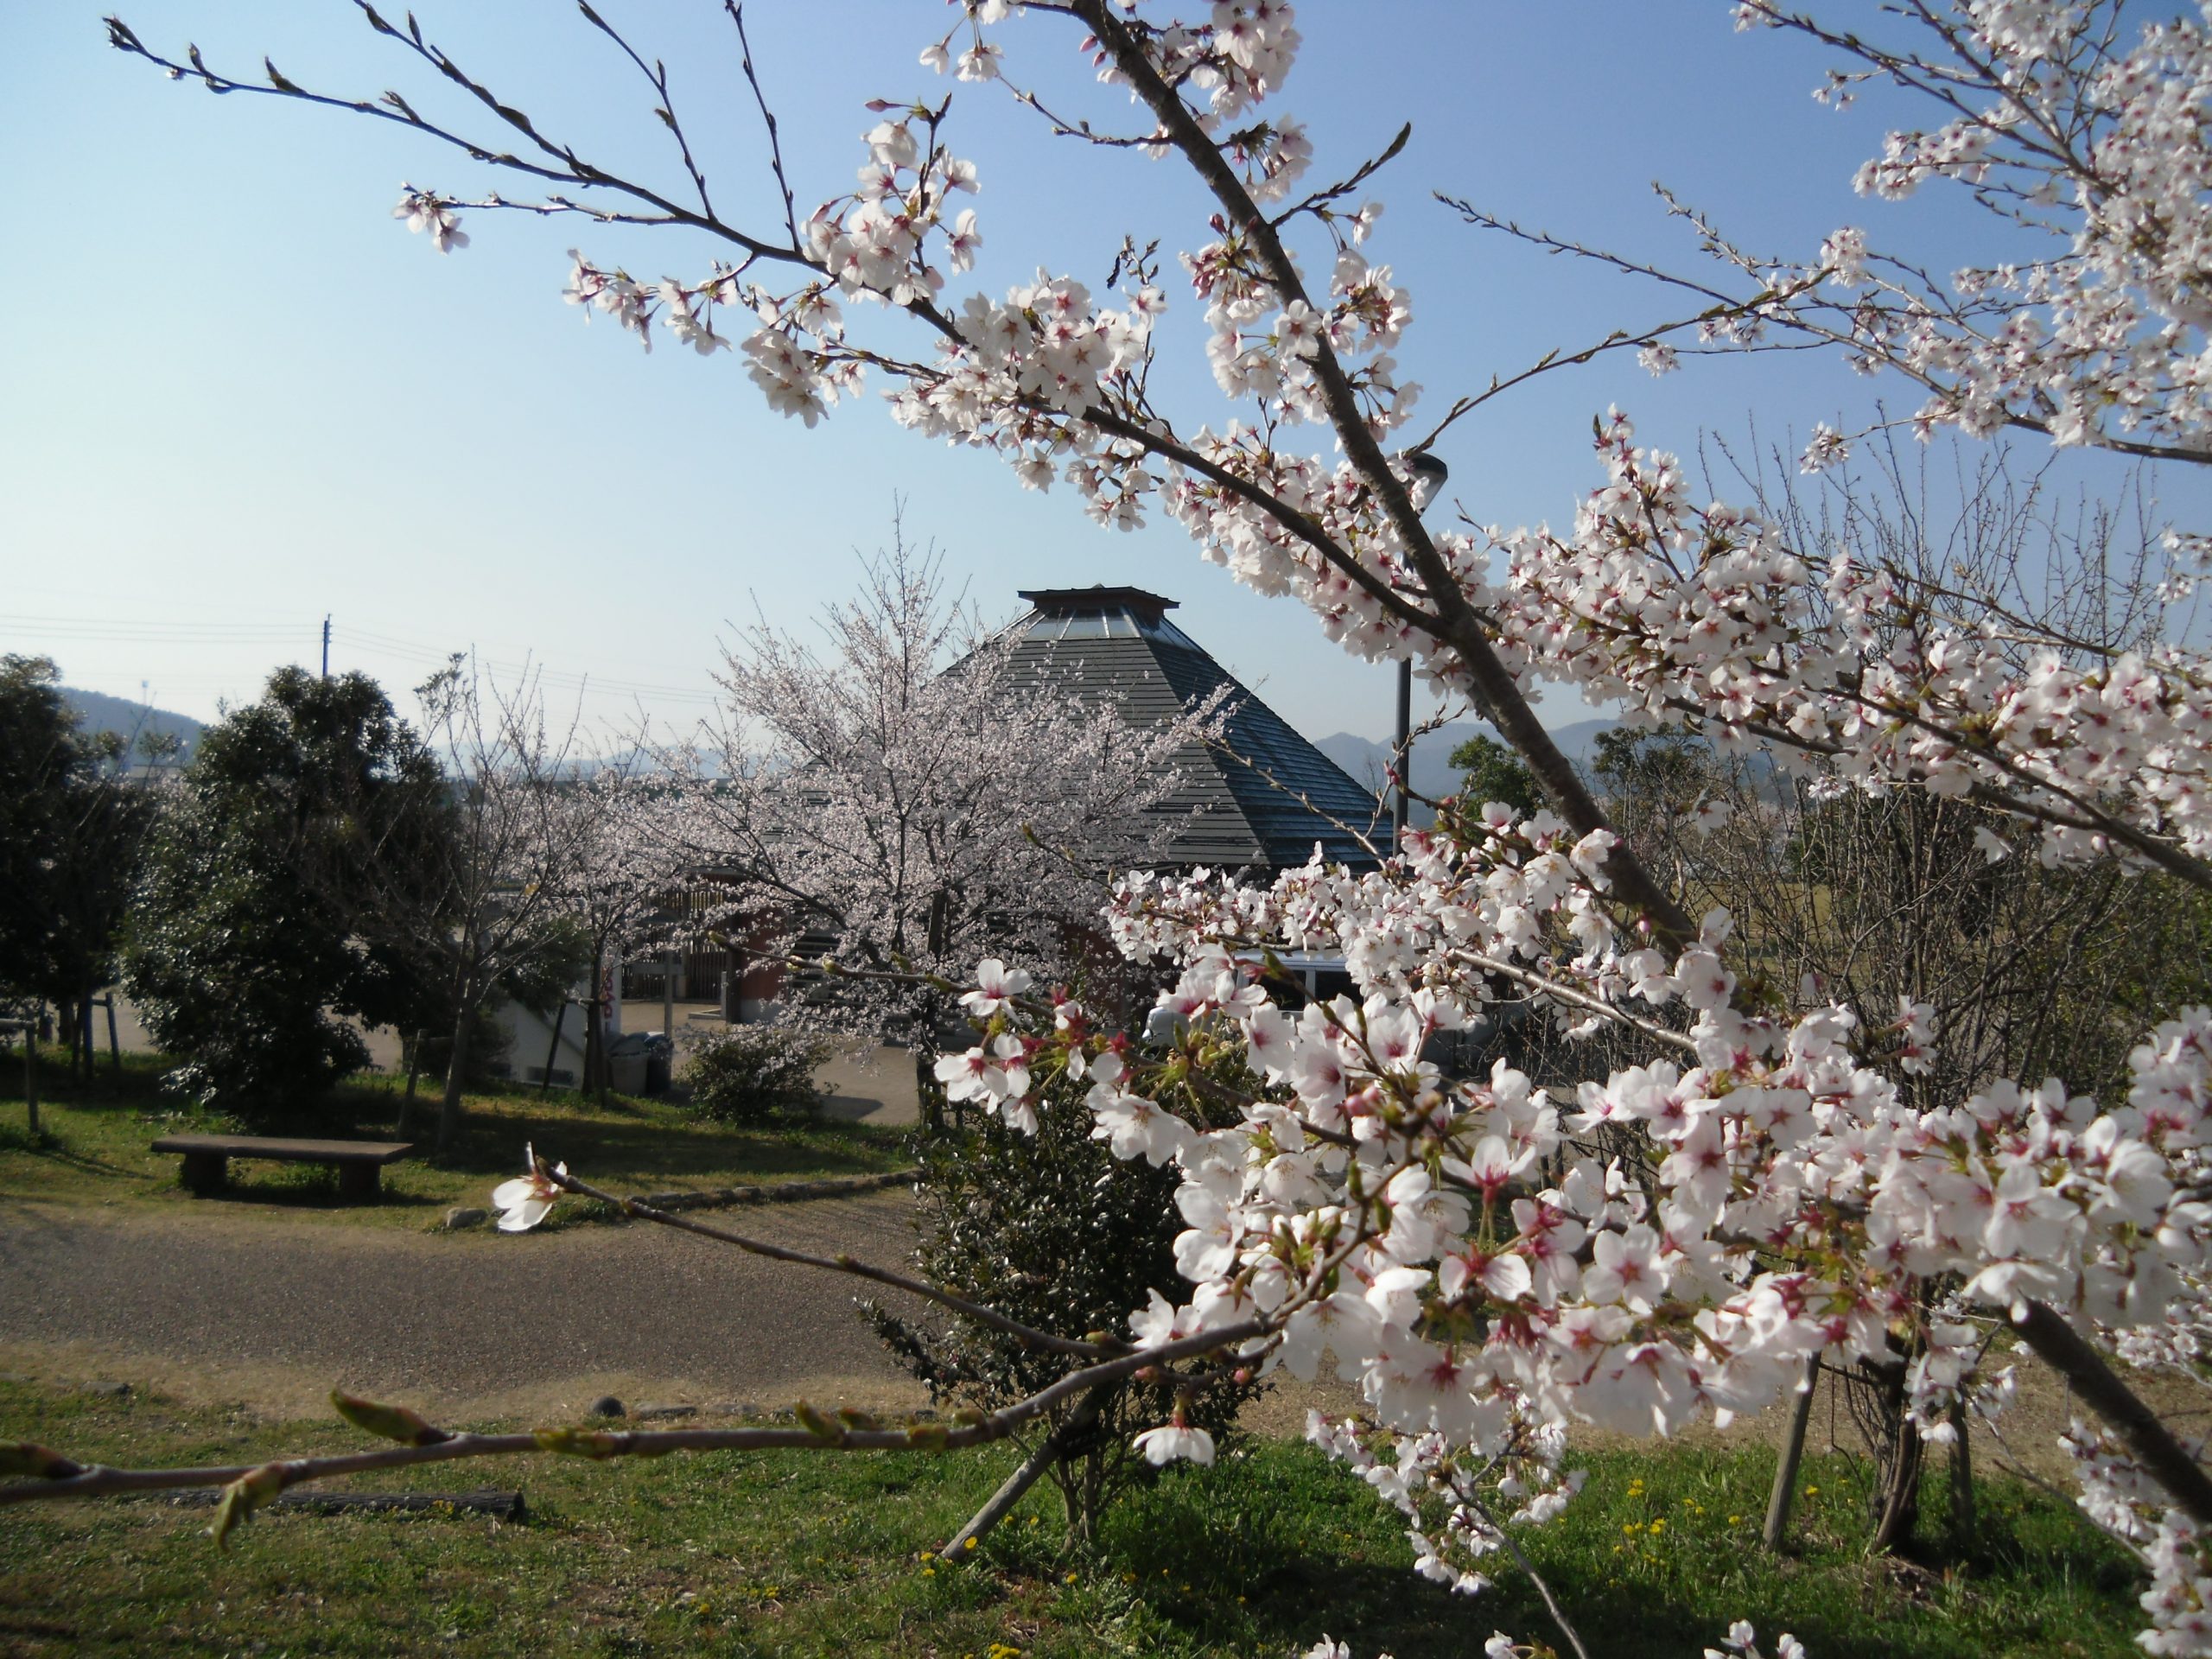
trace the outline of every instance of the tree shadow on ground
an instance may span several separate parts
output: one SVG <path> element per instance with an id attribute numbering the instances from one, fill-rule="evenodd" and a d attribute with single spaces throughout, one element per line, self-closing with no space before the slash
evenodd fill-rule
<path id="1" fill-rule="evenodd" d="M 1654 1447 L 1569 1459 L 1592 1471 L 1589 1486 L 1558 1522 L 1515 1531 L 1593 1654 L 1699 1656 L 1719 1644 L 1733 1619 L 1750 1619 L 1767 1642 L 1789 1630 L 1818 1659 L 1954 1659 L 1993 1655 L 2132 1655 L 2141 1574 L 2068 1505 L 2008 1479 L 1980 1483 L 1976 1535 L 1955 1558 L 1945 1550 L 1943 1481 L 1929 1483 L 1916 1561 L 1865 1556 L 1864 1464 L 1834 1454 L 1808 1461 L 1808 1486 L 1821 1491 L 1790 1552 L 1777 1556 L 1758 1548 L 1757 1523 L 1773 1465 L 1771 1450 Z M 1497 1582 L 1471 1598 L 1417 1578 L 1402 1521 L 1348 1471 L 1301 1448 L 1297 1455 L 1242 1463 L 1232 1450 L 1215 1470 L 1172 1469 L 1110 1515 L 1106 1540 L 1132 1593 L 1201 1650 L 1303 1653 L 1325 1630 L 1363 1658 L 1465 1659 L 1497 1630 L 1570 1652 L 1530 1580 L 1501 1552 L 1485 1561 Z"/>
<path id="2" fill-rule="evenodd" d="M 150 1149 L 163 1133 L 241 1131 L 286 1136 L 410 1142 L 411 1155 L 384 1170 L 379 1205 L 350 1205 L 338 1197 L 334 1174 L 320 1166 L 233 1163 L 224 1199 L 297 1211 L 390 1208 L 403 1218 L 445 1205 L 483 1205 L 493 1185 L 522 1171 L 525 1145 L 623 1193 L 741 1185 L 790 1178 L 876 1173 L 907 1166 L 902 1130 L 875 1125 L 792 1119 L 752 1126 L 718 1123 L 672 1103 L 612 1095 L 604 1103 L 572 1091 L 545 1093 L 524 1085 L 498 1086 L 467 1094 L 456 1134 L 445 1153 L 435 1150 L 439 1097 L 429 1086 L 406 1103 L 397 1078 L 380 1075 L 343 1084 L 294 1122 L 245 1126 L 219 1113 L 187 1109 L 159 1086 L 174 1063 L 162 1055 L 130 1055 L 118 1077 L 41 1077 L 47 1134 L 34 1139 L 9 1099 L 21 1100 L 21 1069 L 0 1068 L 0 1157 L 7 1160 L 6 1190 L 16 1197 L 168 1198 L 178 1195 L 178 1161 Z"/>
<path id="3" fill-rule="evenodd" d="M 745 1180 L 799 1172 L 817 1175 L 875 1173 L 902 1163 L 901 1132 L 869 1125 L 796 1119 L 745 1127 L 713 1122 L 671 1103 L 612 1096 L 605 1106 L 582 1095 L 518 1088 L 470 1094 L 450 1145 L 435 1151 L 437 1101 L 417 1099 L 403 1137 L 399 1130 L 399 1099 L 388 1089 L 357 1089 L 352 1121 L 357 1133 L 411 1141 L 418 1159 L 440 1169 L 498 1179 L 521 1172 L 525 1144 L 546 1157 L 626 1183 L 671 1186 Z"/>
<path id="4" fill-rule="evenodd" d="M 111 1160 L 79 1147 L 60 1135 L 48 1129 L 34 1137 L 24 1128 L 13 1126 L 0 1129 L 0 1152 L 22 1154 L 35 1158 L 49 1160 L 58 1165 L 82 1173 L 105 1176 L 124 1177 L 135 1173 Z"/>
<path id="5" fill-rule="evenodd" d="M 257 1166 L 249 1162 L 243 1172 L 234 1160 L 222 1189 L 194 1195 L 203 1202 L 245 1204 L 287 1209 L 346 1209 L 362 1207 L 424 1210 L 451 1202 L 438 1194 L 409 1191 L 394 1178 L 402 1166 L 386 1166 L 378 1194 L 372 1199 L 356 1200 L 342 1195 L 335 1172 L 327 1166 L 307 1165 L 268 1165 Z"/>

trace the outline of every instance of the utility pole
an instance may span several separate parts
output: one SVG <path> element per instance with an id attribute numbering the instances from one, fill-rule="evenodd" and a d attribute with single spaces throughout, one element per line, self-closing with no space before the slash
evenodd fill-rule
<path id="1" fill-rule="evenodd" d="M 327 681 L 329 677 L 329 653 L 331 633 L 331 616 L 327 613 L 321 626 L 321 678 Z"/>
<path id="2" fill-rule="evenodd" d="M 1409 658 L 1399 661 L 1396 690 L 1395 737 L 1393 752 L 1393 765 L 1399 779 L 1392 810 L 1393 852 L 1402 849 L 1408 823 L 1409 809 L 1412 663 Z"/>

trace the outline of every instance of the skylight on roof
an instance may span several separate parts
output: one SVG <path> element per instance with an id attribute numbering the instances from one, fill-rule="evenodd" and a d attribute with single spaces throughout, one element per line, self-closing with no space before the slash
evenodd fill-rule
<path id="1" fill-rule="evenodd" d="M 1020 630 L 1028 639 L 1045 641 L 1060 641 L 1108 639 L 1143 639 L 1196 652 L 1199 647 L 1165 617 L 1118 607 L 1035 613 Z"/>

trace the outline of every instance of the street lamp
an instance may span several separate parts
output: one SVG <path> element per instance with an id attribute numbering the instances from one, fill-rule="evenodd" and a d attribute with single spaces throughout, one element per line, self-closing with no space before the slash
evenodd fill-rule
<path id="1" fill-rule="evenodd" d="M 1413 664 L 1410 655 L 1400 660 L 1397 683 L 1395 740 L 1392 754 L 1399 785 L 1392 810 L 1394 853 L 1401 849 L 1408 823 L 1410 802 L 1410 758 Z M 1442 459 L 1425 451 L 1406 456 L 1406 463 L 1412 474 L 1411 494 L 1417 512 L 1422 512 L 1440 494 L 1450 471 Z"/>

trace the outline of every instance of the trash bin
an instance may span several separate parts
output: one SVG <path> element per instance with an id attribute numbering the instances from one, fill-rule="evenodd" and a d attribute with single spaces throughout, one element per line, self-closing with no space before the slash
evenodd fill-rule
<path id="1" fill-rule="evenodd" d="M 667 1034 L 659 1031 L 622 1033 L 608 1040 L 607 1057 L 612 1087 L 618 1092 L 632 1095 L 658 1095 L 666 1091 L 670 1082 L 672 1045 Z"/>

